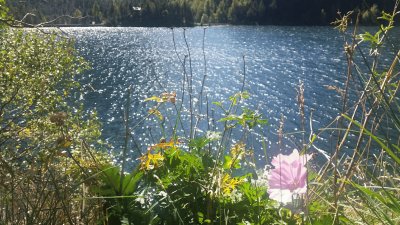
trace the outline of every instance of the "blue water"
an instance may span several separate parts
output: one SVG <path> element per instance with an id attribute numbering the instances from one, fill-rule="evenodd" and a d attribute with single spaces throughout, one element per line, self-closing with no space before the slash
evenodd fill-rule
<path id="1" fill-rule="evenodd" d="M 143 101 L 148 97 L 166 92 L 177 91 L 177 103 L 179 107 L 184 73 L 193 75 L 193 98 L 198 101 L 202 78 L 206 75 L 204 93 L 209 103 L 209 123 L 213 129 L 221 130 L 221 123 L 216 122 L 221 116 L 221 111 L 210 102 L 227 100 L 228 97 L 241 90 L 245 71 L 245 82 L 244 89 L 250 93 L 250 99 L 244 102 L 244 106 L 262 113 L 269 121 L 269 125 L 260 129 L 256 129 L 249 138 L 250 147 L 254 148 L 258 159 L 263 162 L 262 140 L 266 143 L 269 158 L 281 151 L 288 152 L 295 148 L 300 148 L 302 137 L 296 89 L 300 81 L 304 83 L 306 127 L 305 138 L 309 138 L 311 126 L 315 133 L 326 127 L 340 114 L 341 100 L 338 93 L 325 87 L 327 85 L 343 88 L 346 75 L 346 60 L 343 47 L 344 41 L 342 35 L 331 27 L 218 26 L 205 29 L 198 27 L 185 29 L 155 28 L 61 28 L 76 39 L 76 45 L 81 55 L 91 63 L 93 69 L 85 73 L 80 79 L 84 93 L 81 98 L 88 109 L 96 108 L 103 126 L 102 135 L 112 146 L 109 150 L 117 154 L 121 151 L 125 135 L 123 113 L 127 98 L 127 88 L 132 85 L 130 108 L 130 127 L 136 126 L 155 103 Z M 138 146 L 143 153 L 150 144 L 157 143 L 161 136 L 159 123 L 155 117 L 151 117 L 139 125 L 132 133 L 134 141 L 129 144 L 130 160 L 138 157 Z M 176 112 L 170 103 L 161 109 L 167 119 L 165 123 L 166 130 L 165 137 L 169 139 L 169 130 L 175 125 Z M 325 132 L 313 144 L 329 153 L 333 148 L 329 132 Z M 184 132 L 188 134 L 189 110 L 186 94 L 182 118 L 184 127 L 179 129 L 178 135 L 184 136 Z M 203 103 L 202 112 L 194 111 L 202 118 L 197 135 L 206 135 L 201 130 L 207 127 L 206 114 L 206 103 Z M 278 145 L 277 129 L 283 116 L 285 137 L 282 146 Z M 191 69 L 189 62 L 189 54 L 184 37 L 184 33 L 190 50 Z M 240 139 L 240 132 L 233 132 L 233 139 Z M 185 70 L 181 63 L 185 58 Z M 313 147 L 310 151 L 317 152 Z"/>

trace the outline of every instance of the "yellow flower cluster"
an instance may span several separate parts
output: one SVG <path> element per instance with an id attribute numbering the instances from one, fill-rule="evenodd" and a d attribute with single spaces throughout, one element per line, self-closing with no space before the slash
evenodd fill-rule
<path id="1" fill-rule="evenodd" d="M 230 195 L 233 190 L 235 189 L 238 184 L 242 183 L 242 180 L 237 178 L 233 178 L 228 174 L 224 174 L 221 181 L 221 188 L 224 195 Z"/>
<path id="2" fill-rule="evenodd" d="M 159 152 L 155 154 L 152 154 L 150 150 L 146 153 L 146 154 L 140 157 L 140 169 L 148 171 L 159 167 L 161 166 L 164 159 L 164 156 Z"/>

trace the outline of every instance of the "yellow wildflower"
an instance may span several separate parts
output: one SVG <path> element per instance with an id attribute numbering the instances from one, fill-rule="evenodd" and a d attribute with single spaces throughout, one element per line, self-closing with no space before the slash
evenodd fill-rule
<path id="1" fill-rule="evenodd" d="M 228 174 L 226 174 L 222 177 L 221 184 L 221 188 L 222 190 L 224 195 L 230 195 L 233 190 L 237 188 L 235 187 L 242 182 L 242 180 L 237 178 L 230 178 L 232 177 Z"/>
<path id="2" fill-rule="evenodd" d="M 175 141 L 172 139 L 168 142 L 165 141 L 165 139 L 162 139 L 160 142 L 160 143 L 154 145 L 149 148 L 150 150 L 155 149 L 162 149 L 164 150 L 168 148 L 172 148 L 176 146 L 178 143 L 179 145 L 179 141 Z"/>
<path id="3" fill-rule="evenodd" d="M 157 168 L 161 166 L 164 159 L 164 155 L 163 157 L 160 152 L 156 153 L 157 154 L 152 154 L 150 150 L 146 154 L 140 157 L 140 161 L 141 161 L 140 165 L 140 169 L 142 170 L 146 170 L 148 171 Z"/>

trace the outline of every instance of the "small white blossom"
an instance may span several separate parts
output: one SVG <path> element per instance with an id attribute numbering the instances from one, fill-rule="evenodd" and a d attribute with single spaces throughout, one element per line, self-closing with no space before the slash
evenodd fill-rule
<path id="1" fill-rule="evenodd" d="M 242 224 L 247 225 L 251 225 L 253 224 L 248 221 L 242 221 Z"/>
<path id="2" fill-rule="evenodd" d="M 221 132 L 209 131 L 207 131 L 206 136 L 207 139 L 214 140 L 219 140 L 221 137 Z"/>
<path id="3" fill-rule="evenodd" d="M 159 194 L 160 196 L 165 197 L 167 196 L 167 193 L 164 191 L 160 191 Z"/>
<path id="4" fill-rule="evenodd" d="M 145 203 L 145 198 L 142 196 L 138 196 L 135 200 L 135 201 L 140 203 L 142 205 L 146 204 Z"/>
<path id="5" fill-rule="evenodd" d="M 242 200 L 242 193 L 241 193 L 236 189 L 234 189 L 230 194 L 230 198 L 232 202 L 238 202 Z"/>

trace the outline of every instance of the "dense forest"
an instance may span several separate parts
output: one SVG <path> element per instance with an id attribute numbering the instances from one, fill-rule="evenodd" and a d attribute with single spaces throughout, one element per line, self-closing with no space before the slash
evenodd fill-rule
<path id="1" fill-rule="evenodd" d="M 85 25 L 92 24 L 114 26 L 190 26 L 196 24 L 217 24 L 221 23 L 236 24 L 311 25 L 327 25 L 337 17 L 339 12 L 346 12 L 354 9 L 361 13 L 361 22 L 365 24 L 376 24 L 376 18 L 382 10 L 391 10 L 394 4 L 394 0 L 265 0 L 28 0 L 24 1 L 8 0 L 8 5 L 17 19 L 24 18 L 27 23 L 37 23 L 45 21 L 51 21 L 61 16 L 66 16 L 56 20 L 53 24 L 76 24 Z"/>

